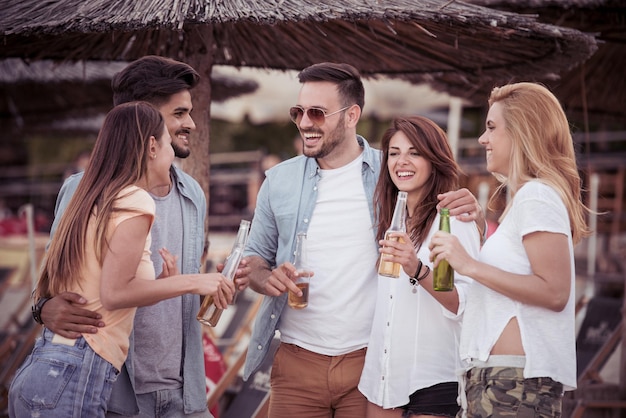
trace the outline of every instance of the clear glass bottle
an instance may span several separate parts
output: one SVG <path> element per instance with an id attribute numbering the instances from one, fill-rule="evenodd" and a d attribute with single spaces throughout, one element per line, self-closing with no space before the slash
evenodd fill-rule
<path id="1" fill-rule="evenodd" d="M 250 221 L 246 220 L 241 220 L 237 236 L 231 252 L 227 258 L 222 274 L 229 280 L 233 281 L 235 276 L 236 271 L 241 261 L 247 240 L 250 225 Z M 206 296 L 204 299 L 200 309 L 197 315 L 197 320 L 203 324 L 215 327 L 220 319 L 223 310 L 215 306 L 213 296 Z"/>
<path id="2" fill-rule="evenodd" d="M 295 293 L 289 290 L 288 299 L 288 304 L 291 308 L 298 309 L 302 309 L 308 306 L 309 289 L 310 279 L 312 272 L 308 265 L 306 249 L 306 240 L 307 236 L 305 232 L 298 232 L 296 239 L 296 249 L 294 255 L 294 260 L 293 264 L 296 269 L 295 285 L 302 291 L 302 296 L 298 297 Z"/>
<path id="3" fill-rule="evenodd" d="M 384 240 L 393 240 L 403 242 L 403 240 L 396 237 L 390 239 L 389 234 L 392 232 L 406 232 L 406 215 L 407 193 L 399 190 L 394 211 L 390 226 L 385 233 Z M 378 273 L 383 276 L 394 278 L 399 278 L 401 265 L 402 264 L 389 261 L 383 259 L 384 254 L 381 254 L 379 265 Z"/>
<path id="4" fill-rule="evenodd" d="M 433 272 L 433 289 L 436 291 L 452 291 L 454 288 L 454 271 L 446 260 L 441 260 Z M 450 233 L 450 219 L 449 210 L 446 208 L 442 208 L 440 212 L 440 221 L 439 230 Z"/>

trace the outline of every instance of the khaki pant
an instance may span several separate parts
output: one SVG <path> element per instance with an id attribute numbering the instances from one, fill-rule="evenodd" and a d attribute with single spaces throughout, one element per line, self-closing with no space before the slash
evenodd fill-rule
<path id="1" fill-rule="evenodd" d="M 466 382 L 467 404 L 468 404 L 467 417 L 476 418 L 490 417 L 497 418 L 501 417 L 526 418 L 560 418 L 562 409 L 563 385 L 547 377 L 523 379 L 523 368 L 503 367 L 488 367 L 486 368 L 473 368 L 467 373 Z"/>
<path id="2" fill-rule="evenodd" d="M 364 363 L 366 348 L 340 356 L 328 356 L 314 353 L 291 344 L 281 343 L 275 355 L 271 373 L 271 389 L 269 413 L 270 418 L 292 418 L 296 417 L 319 418 L 364 418 L 367 401 L 357 388 Z"/>

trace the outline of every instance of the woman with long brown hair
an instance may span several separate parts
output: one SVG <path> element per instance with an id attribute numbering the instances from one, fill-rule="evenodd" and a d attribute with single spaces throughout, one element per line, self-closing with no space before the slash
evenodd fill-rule
<path id="1" fill-rule="evenodd" d="M 378 236 L 381 254 L 386 260 L 401 263 L 402 270 L 398 279 L 379 276 L 376 309 L 364 367 L 359 388 L 368 399 L 367 418 L 441 416 L 454 417 L 459 409 L 457 402 L 458 387 L 456 373 L 458 365 L 458 345 L 466 292 L 471 280 L 459 274 L 455 274 L 455 285 L 452 291 L 445 292 L 433 290 L 432 264 L 429 260 L 428 243 L 439 226 L 438 195 L 458 188 L 459 167 L 455 161 L 445 133 L 432 121 L 423 117 L 396 118 L 382 138 L 382 168 L 375 192 L 375 206 L 378 223 Z M 471 254 L 477 254 L 481 242 L 475 222 L 464 222 L 451 217 L 451 229 Z M 395 202 L 399 191 L 407 192 L 407 212 L 406 233 L 392 233 L 392 239 L 384 239 L 385 232 L 389 227 L 393 215 Z"/>
<path id="2" fill-rule="evenodd" d="M 95 145 L 89 165 L 63 216 L 47 252 L 36 290 L 36 297 L 49 297 L 68 291 L 82 294 L 88 301 L 85 308 L 99 313 L 106 325 L 95 334 L 84 334 L 73 341 L 44 329 L 42 338 L 38 339 L 31 354 L 17 372 L 10 389 L 9 412 L 11 417 L 31 417 L 35 412 L 47 417 L 62 417 L 75 416 L 104 417 L 112 386 L 126 358 L 136 306 L 143 306 L 186 293 L 212 295 L 219 307 L 224 308 L 232 298 L 234 286 L 219 273 L 178 275 L 174 257 L 163 249 L 165 280 L 155 280 L 154 268 L 150 258 L 150 230 L 154 217 L 155 204 L 148 191 L 169 184 L 169 170 L 174 158 L 170 135 L 158 110 L 146 102 L 130 102 L 116 107 L 107 115 Z"/>

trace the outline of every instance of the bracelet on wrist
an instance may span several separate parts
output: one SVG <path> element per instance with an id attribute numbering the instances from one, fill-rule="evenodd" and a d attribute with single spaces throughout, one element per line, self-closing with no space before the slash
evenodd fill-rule
<path id="1" fill-rule="evenodd" d="M 409 277 L 409 282 L 410 280 L 411 285 L 416 286 L 419 282 L 420 281 L 424 279 L 425 277 L 424 275 L 420 276 L 420 273 L 422 269 L 423 265 L 423 264 L 419 258 L 418 260 L 418 266 L 415 274 L 411 277 Z M 430 269 L 426 266 L 428 270 L 426 275 Z"/>
<path id="2" fill-rule="evenodd" d="M 429 274 L 431 270 L 429 266 L 425 266 L 426 270 L 422 275 L 416 278 L 416 280 L 418 283 L 426 278 Z"/>
<path id="3" fill-rule="evenodd" d="M 32 306 L 31 310 L 32 316 L 35 321 L 41 325 L 44 325 L 43 321 L 41 318 L 41 312 L 44 305 L 47 302 L 52 298 L 50 297 L 42 297 Z"/>

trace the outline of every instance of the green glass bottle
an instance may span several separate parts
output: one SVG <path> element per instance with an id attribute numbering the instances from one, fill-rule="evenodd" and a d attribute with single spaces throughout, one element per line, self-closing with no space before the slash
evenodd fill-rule
<path id="1" fill-rule="evenodd" d="M 435 291 L 452 291 L 454 288 L 454 271 L 446 260 L 441 260 L 433 272 L 433 287 Z M 450 233 L 450 219 L 449 210 L 446 208 L 442 208 L 440 212 L 440 221 L 439 230 Z"/>

